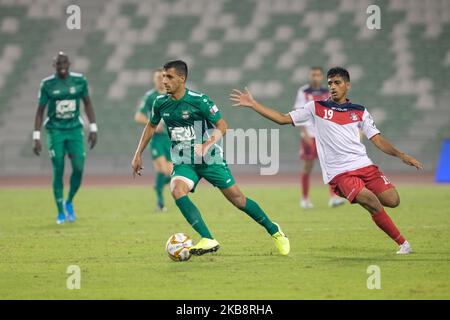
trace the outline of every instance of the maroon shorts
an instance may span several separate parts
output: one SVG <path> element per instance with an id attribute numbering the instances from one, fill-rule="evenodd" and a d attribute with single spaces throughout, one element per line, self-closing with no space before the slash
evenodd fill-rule
<path id="1" fill-rule="evenodd" d="M 300 159 L 312 161 L 318 158 L 317 150 L 316 147 L 315 138 L 311 138 L 312 140 L 312 144 L 311 146 L 307 145 L 304 141 L 304 139 L 301 139 L 300 148 Z"/>
<path id="2" fill-rule="evenodd" d="M 351 203 L 353 203 L 358 193 L 365 187 L 374 193 L 379 194 L 391 188 L 394 188 L 394 186 L 377 167 L 376 165 L 370 165 L 365 167 L 340 174 L 334 177 L 329 183 L 333 191 L 338 195 L 347 199 Z"/>

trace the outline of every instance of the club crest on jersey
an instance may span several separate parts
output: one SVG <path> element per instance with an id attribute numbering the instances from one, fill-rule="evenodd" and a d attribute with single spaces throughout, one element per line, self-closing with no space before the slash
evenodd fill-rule
<path id="1" fill-rule="evenodd" d="M 190 115 L 189 116 L 189 111 L 185 110 L 186 111 L 182 111 L 182 118 L 186 120 L 187 119 L 189 119 Z"/>
<path id="2" fill-rule="evenodd" d="M 352 112 L 351 111 L 350 116 L 351 120 L 354 121 L 358 121 L 358 117 L 356 113 Z"/>
<path id="3" fill-rule="evenodd" d="M 76 92 L 76 88 L 74 87 L 70 87 L 69 91 L 71 95 L 72 94 L 75 94 Z"/>

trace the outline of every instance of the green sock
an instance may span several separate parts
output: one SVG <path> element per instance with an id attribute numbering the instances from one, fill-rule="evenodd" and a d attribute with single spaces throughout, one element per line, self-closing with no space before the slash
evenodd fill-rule
<path id="1" fill-rule="evenodd" d="M 67 202 L 71 203 L 76 193 L 79 189 L 81 185 L 83 173 L 84 165 L 84 157 L 82 156 L 72 156 L 71 159 L 72 169 L 72 173 L 70 179 L 70 187 Z"/>
<path id="2" fill-rule="evenodd" d="M 241 210 L 248 214 L 248 215 L 258 223 L 264 227 L 271 236 L 277 232 L 278 232 L 278 228 L 270 219 L 265 213 L 259 206 L 257 203 L 252 200 L 248 198 L 246 198 L 246 203 L 245 207 Z"/>
<path id="3" fill-rule="evenodd" d="M 64 163 L 64 157 L 60 158 L 52 158 L 53 172 L 53 191 L 55 202 L 57 207 L 58 213 L 64 213 L 63 204 L 63 185 Z"/>
<path id="4" fill-rule="evenodd" d="M 191 226 L 200 234 L 202 238 L 206 238 L 213 239 L 213 238 L 205 223 L 204 222 L 198 209 L 190 200 L 188 196 L 184 196 L 175 201 L 177 206 L 178 206 L 183 215 Z"/>
<path id="5" fill-rule="evenodd" d="M 157 203 L 160 208 L 164 207 L 164 201 L 163 192 L 165 184 L 167 184 L 169 180 L 170 182 L 170 177 L 165 176 L 163 173 L 158 172 L 156 175 L 155 188 L 155 190 L 157 198 Z"/>

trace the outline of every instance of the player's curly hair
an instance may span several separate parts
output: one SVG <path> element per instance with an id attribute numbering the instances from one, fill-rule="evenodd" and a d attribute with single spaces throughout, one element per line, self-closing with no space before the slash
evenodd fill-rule
<path id="1" fill-rule="evenodd" d="M 345 68 L 339 67 L 333 67 L 327 71 L 327 78 L 338 76 L 342 77 L 345 81 L 349 82 L 350 81 L 350 77 L 349 73 Z"/>

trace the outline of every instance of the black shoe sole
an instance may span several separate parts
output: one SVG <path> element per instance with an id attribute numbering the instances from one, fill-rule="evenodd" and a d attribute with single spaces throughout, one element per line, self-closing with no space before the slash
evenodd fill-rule
<path id="1" fill-rule="evenodd" d="M 190 251 L 189 252 L 194 255 L 199 256 L 203 255 L 207 253 L 210 253 L 218 251 L 220 247 L 219 245 L 216 246 L 210 249 L 190 249 Z"/>

